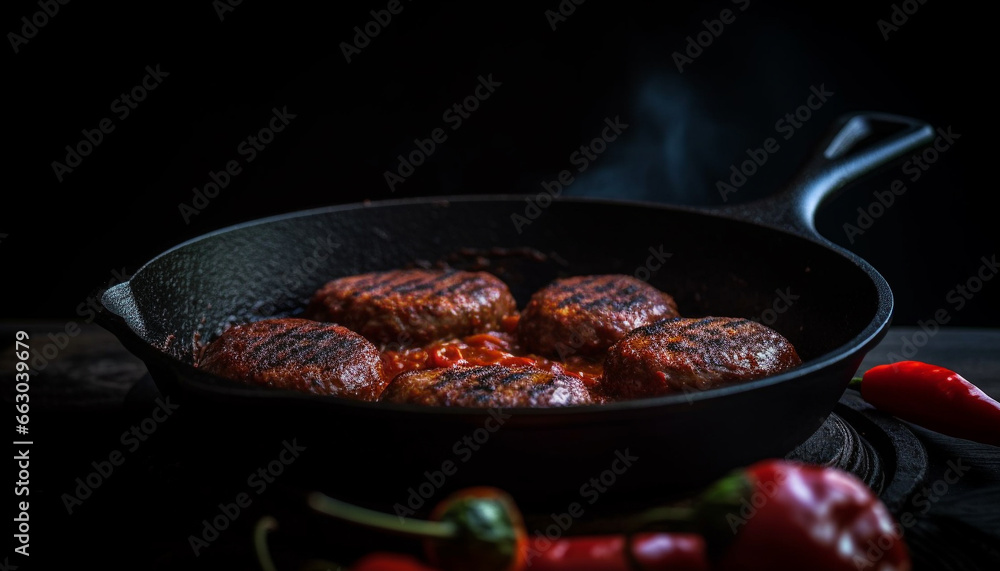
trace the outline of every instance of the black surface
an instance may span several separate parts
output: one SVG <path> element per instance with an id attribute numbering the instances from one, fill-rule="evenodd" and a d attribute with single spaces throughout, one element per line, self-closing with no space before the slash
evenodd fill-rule
<path id="1" fill-rule="evenodd" d="M 276 514 L 282 528 L 272 539 L 282 569 L 295 569 L 306 555 L 344 561 L 353 554 L 379 548 L 415 549 L 413 544 L 342 526 L 304 512 L 295 488 L 309 477 L 306 452 L 259 496 L 247 483 L 248 476 L 277 457 L 280 447 L 267 444 L 239 451 L 213 433 L 202 432 L 189 410 L 180 409 L 132 452 L 120 443 L 121 433 L 150 415 L 150 403 L 157 395 L 143 368 L 109 333 L 89 325 L 47 369 L 37 373 L 33 392 L 33 454 L 39 454 L 32 470 L 33 557 L 9 560 L 21 569 L 50 569 L 59 563 L 75 565 L 82 560 L 106 569 L 253 569 L 249 531 L 258 515 Z M 1000 455 L 997 448 L 955 439 L 864 412 L 864 418 L 916 435 L 927 454 L 928 470 L 914 497 L 894 508 L 898 518 L 911 514 L 912 524 L 904 527 L 904 537 L 914 557 L 917 570 L 993 570 L 1000 562 L 995 546 L 1000 540 Z M 1000 343 L 1000 331 L 943 328 L 919 353 L 919 358 L 960 371 L 994 397 L 1000 396 L 1000 366 L 995 349 Z M 230 502 L 241 492 L 253 493 L 253 504 L 197 558 L 188 544 L 188 536 L 201 533 L 203 519 L 217 515 L 219 502 Z M 87 478 L 92 462 L 106 459 L 112 450 L 126 451 L 124 463 L 82 505 L 69 515 L 59 495 L 73 492 L 75 477 Z M 920 329 L 896 328 L 863 361 L 861 370 L 891 360 Z M 899 478 L 898 465 L 917 458 L 905 450 L 906 439 L 895 438 L 897 459 L 886 480 L 911 487 L 917 461 L 903 470 L 905 478 Z M 24 328 L 37 338 L 62 328 L 60 323 L 3 325 L 2 336 Z M 608 493 L 586 511 L 589 518 L 613 511 L 621 497 Z M 934 483 L 944 481 L 950 461 L 968 468 L 961 478 L 935 493 Z M 837 415 L 865 407 L 848 393 L 837 408 Z M 383 502 L 406 501 L 406 488 L 385 488 Z M 863 422 L 854 426 L 860 437 L 876 442 L 881 431 L 868 430 Z M 272 439 L 295 437 L 280 426 L 271 426 Z M 350 471 L 354 464 L 344 459 L 339 469 Z M 618 485 L 629 486 L 627 472 Z"/>
<path id="2" fill-rule="evenodd" d="M 716 183 L 768 137 L 776 136 L 775 121 L 805 102 L 813 85 L 835 93 L 731 200 L 740 202 L 771 193 L 783 184 L 836 116 L 846 112 L 873 110 L 912 116 L 960 133 L 962 138 L 914 182 L 900 168 L 855 187 L 830 204 L 819 220 L 824 233 L 872 262 L 899 293 L 898 323 L 915 325 L 980 267 L 980 257 L 994 254 L 998 235 L 988 203 L 993 172 L 989 73 L 980 64 L 990 46 L 994 23 L 968 2 L 928 2 L 885 38 L 877 26 L 902 2 L 826 4 L 756 0 L 681 74 L 670 57 L 730 3 L 588 1 L 553 32 L 544 14 L 560 2 L 538 4 L 502 3 L 470 9 L 464 2 L 404 2 L 405 10 L 349 64 L 339 48 L 386 3 L 243 3 L 220 19 L 212 3 L 106 2 L 90 6 L 67 4 L 16 53 L 7 41 L 2 57 L 9 74 L 5 190 L 19 195 L 18 207 L 0 211 L 0 261 L 35 278 L 2 302 L 2 316 L 72 318 L 93 287 L 190 237 L 261 216 L 361 200 L 436 195 L 535 192 L 571 165 L 569 155 L 599 132 L 605 117 L 621 116 L 630 129 L 566 189 L 566 194 L 645 199 L 674 204 L 720 204 Z M 442 121 L 442 111 L 471 93 L 479 75 L 492 73 L 503 85 L 394 193 L 383 180 L 384 171 Z M 177 209 L 230 160 L 245 160 L 236 147 L 266 124 L 273 108 L 285 106 L 298 118 L 188 225 Z M 50 166 L 104 117 L 115 118 L 116 129 L 61 183 Z M 867 208 L 895 177 L 906 181 L 908 190 L 867 230 L 850 242 L 842 226 L 858 222 L 857 208 Z M 110 104 L 143 79 L 145 65 L 158 65 L 171 74 L 125 119 L 119 121 Z M 978 295 L 952 317 L 954 325 L 1000 325 L 997 306 Z M 16 33 L 40 9 L 37 0 L 4 3 L 4 33 Z"/>
<path id="3" fill-rule="evenodd" d="M 990 203 L 995 168 L 989 57 L 995 25 L 988 12 L 968 2 L 927 2 L 886 40 L 877 26 L 902 2 L 829 4 L 758 0 L 681 75 L 669 57 L 727 4 L 588 1 L 553 32 L 543 15 L 549 4 L 412 3 L 349 65 L 338 47 L 384 3 L 308 3 L 243 2 L 221 21 L 211 3 L 132 2 L 68 3 L 18 52 L 5 47 L 7 143 L 4 150 L 6 208 L 0 209 L 0 262 L 6 279 L 0 317 L 56 319 L 38 331 L 63 336 L 69 321 L 91 323 L 92 288 L 123 279 L 154 255 L 190 237 L 262 216 L 361 200 L 453 194 L 536 192 L 570 165 L 569 154 L 593 137 L 606 117 L 620 116 L 631 127 L 564 194 L 645 199 L 674 204 L 720 204 L 715 182 L 775 132 L 774 121 L 803 103 L 811 86 L 824 85 L 835 94 L 730 201 L 744 202 L 782 187 L 836 115 L 872 109 L 912 116 L 963 134 L 959 141 L 915 181 L 899 168 L 854 186 L 825 206 L 816 224 L 825 235 L 869 260 L 886 278 L 896 294 L 895 323 L 933 327 L 1000 325 L 996 279 L 968 298 L 957 294 L 997 251 L 998 227 Z M 127 568 L 221 568 L 245 554 L 246 519 L 196 562 L 184 541 L 216 503 L 240 488 L 253 465 L 273 459 L 265 450 L 226 471 L 172 474 L 166 485 L 152 490 L 145 456 L 159 453 L 152 439 L 74 517 L 55 498 L 119 443 L 119 434 L 149 411 L 121 411 L 120 400 L 144 366 L 101 334 L 73 337 L 33 385 L 40 457 L 37 490 L 44 507 L 35 524 L 37 553 L 61 554 L 74 566 L 112 560 Z M 1000 558 L 982 559 L 977 530 L 1000 536 L 997 450 L 918 431 L 936 467 L 960 457 L 976 467 L 922 515 L 920 527 L 909 529 L 924 569 L 996 569 Z M 891 337 L 865 359 L 915 355 L 953 366 L 988 384 L 997 380 L 995 335 L 970 332 L 933 334 L 927 346 L 912 329 Z M 391 193 L 381 174 L 440 122 L 442 111 L 470 92 L 479 75 L 492 73 L 503 85 L 407 182 Z M 61 183 L 50 165 L 110 112 L 110 103 L 143 79 L 145 66 L 159 64 L 171 75 Z M 298 118 L 188 225 L 177 210 L 230 159 L 245 160 L 236 145 L 265 125 L 274 107 L 287 106 Z M 908 189 L 862 234 L 849 239 L 844 229 L 898 177 Z M 329 555 L 341 546 L 329 527 L 312 536 L 277 536 L 280 546 Z M 16 33 L 40 8 L 37 0 L 4 3 L 5 33 Z M 224 447 L 207 434 L 166 453 L 186 453 L 197 443 L 207 456 Z M 295 516 L 306 528 L 319 522 Z"/>

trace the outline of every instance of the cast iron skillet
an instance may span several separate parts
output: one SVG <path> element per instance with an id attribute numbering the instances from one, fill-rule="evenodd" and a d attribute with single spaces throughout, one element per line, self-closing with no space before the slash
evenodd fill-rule
<path id="1" fill-rule="evenodd" d="M 766 200 L 720 210 L 598 200 L 558 199 L 545 206 L 529 224 L 516 228 L 511 215 L 526 213 L 524 196 L 423 198 L 349 205 L 292 213 L 230 227 L 181 244 L 149 261 L 128 281 L 103 291 L 100 322 L 146 363 L 156 385 L 202 423 L 195 438 L 217 443 L 213 450 L 258 449 L 262 460 L 271 459 L 264 442 L 297 439 L 306 468 L 294 470 L 315 479 L 308 483 L 344 496 L 377 498 L 389 504 L 406 501 L 412 489 L 425 496 L 470 484 L 495 484 L 517 493 L 519 499 L 590 499 L 604 487 L 633 492 L 693 489 L 730 469 L 767 457 L 783 456 L 813 433 L 829 414 L 865 355 L 885 334 L 894 304 L 889 286 L 870 264 L 822 238 L 813 227 L 814 212 L 832 192 L 932 141 L 933 128 L 919 121 L 891 115 L 868 113 L 842 117 L 789 188 Z M 247 387 L 202 372 L 191 365 L 195 340 L 208 341 L 230 323 L 298 313 L 317 286 L 334 277 L 443 261 L 458 267 L 486 267 L 507 281 L 522 307 L 531 293 L 558 276 L 595 273 L 636 274 L 675 296 L 683 316 L 738 316 L 760 319 L 791 339 L 805 362 L 800 367 L 769 378 L 714 390 L 584 407 L 493 411 L 368 403 Z M 660 262 L 650 250 L 672 254 Z M 593 476 L 604 483 L 587 488 Z"/>

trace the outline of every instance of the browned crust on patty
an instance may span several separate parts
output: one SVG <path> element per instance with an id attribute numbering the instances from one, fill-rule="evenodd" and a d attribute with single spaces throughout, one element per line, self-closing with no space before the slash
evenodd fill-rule
<path id="1" fill-rule="evenodd" d="M 671 296 L 638 279 L 623 274 L 579 276 L 557 280 L 534 294 L 522 313 L 517 330 L 519 341 L 529 351 L 549 357 L 564 358 L 571 355 L 598 356 L 633 329 L 656 321 L 663 318 L 679 316 L 676 303 Z"/>
<path id="2" fill-rule="evenodd" d="M 377 348 L 360 335 L 342 326 L 295 318 L 282 318 L 265 320 L 232 326 L 206 347 L 198 366 L 202 369 L 220 376 L 250 384 L 275 388 L 295 390 L 318 395 L 327 395 L 372 401 L 377 399 L 388 383 L 383 373 L 381 358 Z"/>
<path id="3" fill-rule="evenodd" d="M 613 399 L 626 399 L 702 390 L 767 377 L 801 364 L 801 360 L 792 344 L 782 335 L 766 326 L 747 319 L 723 317 L 665 319 L 634 330 L 607 351 L 601 388 Z"/>
<path id="4" fill-rule="evenodd" d="M 557 407 L 592 403 L 586 387 L 580 379 L 527 366 L 513 367 L 498 365 L 444 368 L 402 373 L 393 380 L 383 394 L 381 401 L 438 406 L 497 407 Z"/>
<path id="5" fill-rule="evenodd" d="M 337 323 L 357 332 L 375 343 L 400 345 L 421 344 L 440 339 L 463 336 L 498 329 L 503 317 L 516 312 L 516 303 L 506 284 L 498 278 L 486 272 L 474 272 L 414 269 L 371 273 L 340 278 L 327 283 L 315 293 L 304 316 L 319 321 Z"/>

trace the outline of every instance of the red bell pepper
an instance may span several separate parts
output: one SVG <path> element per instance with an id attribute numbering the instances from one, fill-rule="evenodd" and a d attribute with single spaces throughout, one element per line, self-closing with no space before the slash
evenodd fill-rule
<path id="1" fill-rule="evenodd" d="M 717 482 L 703 494 L 695 508 L 695 519 L 703 528 L 714 570 L 721 571 L 777 570 L 852 571 L 863 569 L 874 571 L 910 571 L 911 563 L 901 532 L 885 506 L 866 484 L 851 474 L 838 469 L 779 460 L 770 460 L 757 463 Z"/>
<path id="2" fill-rule="evenodd" d="M 819 571 L 908 571 L 912 568 L 902 534 L 886 507 L 860 479 L 839 469 L 767 459 L 717 481 L 692 503 L 651 509 L 630 522 L 634 530 L 659 528 L 672 532 L 562 538 L 531 561 L 529 571 L 595 571 L 677 569 L 737 571 L 764 569 L 775 571 L 808 569 Z M 519 571 L 526 568 L 527 535 L 519 512 L 510 497 L 494 488 L 475 488 L 458 492 L 443 501 L 432 514 L 433 521 L 406 520 L 352 506 L 315 493 L 309 497 L 313 509 L 348 521 L 425 538 L 430 563 L 443 571 Z M 385 571 L 412 571 L 393 567 Z"/>

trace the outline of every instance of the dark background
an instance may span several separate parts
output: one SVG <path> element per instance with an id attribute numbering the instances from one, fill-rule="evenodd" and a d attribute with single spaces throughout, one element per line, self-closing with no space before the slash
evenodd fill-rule
<path id="1" fill-rule="evenodd" d="M 949 291 L 975 274 L 982 258 L 997 254 L 995 145 L 988 142 L 995 108 L 992 16 L 970 3 L 928 0 L 886 42 L 876 21 L 890 18 L 894 4 L 755 0 L 680 74 L 670 56 L 704 28 L 702 21 L 739 6 L 726 0 L 711 3 L 588 0 L 552 30 L 544 15 L 558 0 L 513 4 L 404 1 L 402 12 L 347 64 L 340 48 L 387 2 L 317 3 L 244 1 L 221 20 L 212 2 L 68 3 L 14 53 L 9 37 L 41 10 L 37 0 L 5 2 L 2 14 L 5 105 L 4 205 L 0 210 L 0 263 L 8 284 L 1 299 L 3 320 L 53 319 L 58 332 L 69 319 L 86 320 L 79 307 L 95 289 L 182 241 L 249 219 L 339 203 L 465 193 L 535 193 L 569 167 L 569 154 L 599 133 L 605 118 L 619 116 L 630 127 L 565 193 L 703 206 L 722 202 L 714 183 L 774 133 L 774 121 L 804 103 L 813 85 L 835 93 L 730 201 L 749 201 L 778 191 L 841 113 L 876 110 L 920 118 L 962 136 L 907 192 L 852 244 L 842 230 L 901 176 L 899 165 L 846 190 L 823 208 L 817 224 L 827 237 L 866 258 L 887 277 L 896 297 L 895 324 L 916 324 L 943 308 Z M 52 379 L 93 377 L 111 388 L 121 371 L 100 369 L 118 358 L 78 342 L 32 387 L 33 420 L 41 428 L 33 530 L 37 553 L 69 556 L 132 550 L 144 564 L 155 554 L 162 568 L 178 568 L 190 563 L 186 538 L 208 506 L 231 496 L 219 482 L 241 482 L 250 464 L 232 464 L 225 473 L 187 472 L 170 464 L 191 451 L 173 427 L 141 450 L 80 516 L 66 517 L 57 498 L 92 460 L 103 459 L 124 427 L 150 413 L 144 401 L 123 421 L 116 405 L 89 403 L 77 384 L 60 387 Z M 416 172 L 391 193 L 381 174 L 412 148 L 414 138 L 427 138 L 447 107 L 473 93 L 478 76 L 490 74 L 503 85 Z M 948 325 L 999 326 L 998 281 L 989 282 Z M 179 211 L 229 160 L 240 160 L 245 170 L 186 225 Z M 59 183 L 51 167 L 104 118 L 113 117 L 115 129 Z M 237 150 L 279 107 L 297 116 L 250 165 Z M 122 121 L 110 105 L 146 75 L 145 66 L 158 66 L 170 75 Z M 218 449 L 210 433 L 198 444 L 213 459 Z M 174 549 L 183 565 L 171 567 L 161 545 Z M 212 556 L 228 563 L 222 544 L 213 545 Z"/>
<path id="2" fill-rule="evenodd" d="M 847 4 L 752 0 L 744 13 L 731 2 L 697 3 L 585 2 L 552 31 L 543 11 L 559 7 L 555 0 L 528 5 L 411 2 L 348 64 L 339 48 L 387 2 L 344 3 L 321 9 L 311 3 L 243 2 L 222 16 L 208 0 L 199 3 L 67 4 L 14 53 L 9 39 L 5 54 L 8 111 L 6 204 L 2 214 L 0 252 L 8 280 L 17 284 L 3 300 L 5 318 L 82 318 L 77 308 L 93 289 L 181 241 L 242 221 L 301 209 L 365 200 L 473 193 L 534 193 L 569 165 L 569 154 L 599 133 L 605 117 L 620 116 L 630 127 L 565 193 L 688 204 L 719 204 L 715 182 L 774 132 L 775 121 L 805 102 L 813 85 L 835 93 L 730 201 L 745 201 L 774 192 L 784 184 L 839 114 L 874 109 L 917 117 L 962 136 L 871 228 L 850 243 L 843 230 L 889 181 L 902 176 L 898 165 L 849 189 L 825 207 L 817 224 L 830 239 L 862 255 L 887 277 L 897 296 L 896 324 L 912 324 L 947 306 L 946 293 L 975 273 L 982 257 L 996 253 L 995 215 L 986 204 L 996 180 L 985 140 L 986 118 L 992 116 L 980 44 L 988 40 L 985 18 L 965 3 L 927 1 L 886 42 L 876 22 L 892 15 L 892 3 Z M 442 122 L 442 111 L 472 93 L 479 75 L 491 75 L 503 85 L 393 193 L 381 174 Z M 724 8 L 737 9 L 736 20 L 680 74 L 670 57 Z M 245 170 L 187 225 L 177 207 L 235 158 Z M 116 128 L 60 183 L 51 166 L 104 117 L 112 117 Z M 275 106 L 297 116 L 250 165 L 236 150 L 240 142 L 266 125 Z M 149 64 L 170 74 L 122 121 L 110 109 L 112 102 L 141 81 Z M 1000 324 L 990 282 L 949 324 L 979 326 Z M 35 1 L 6 4 L 5 32 L 22 33 L 23 21 L 41 9 Z"/>

